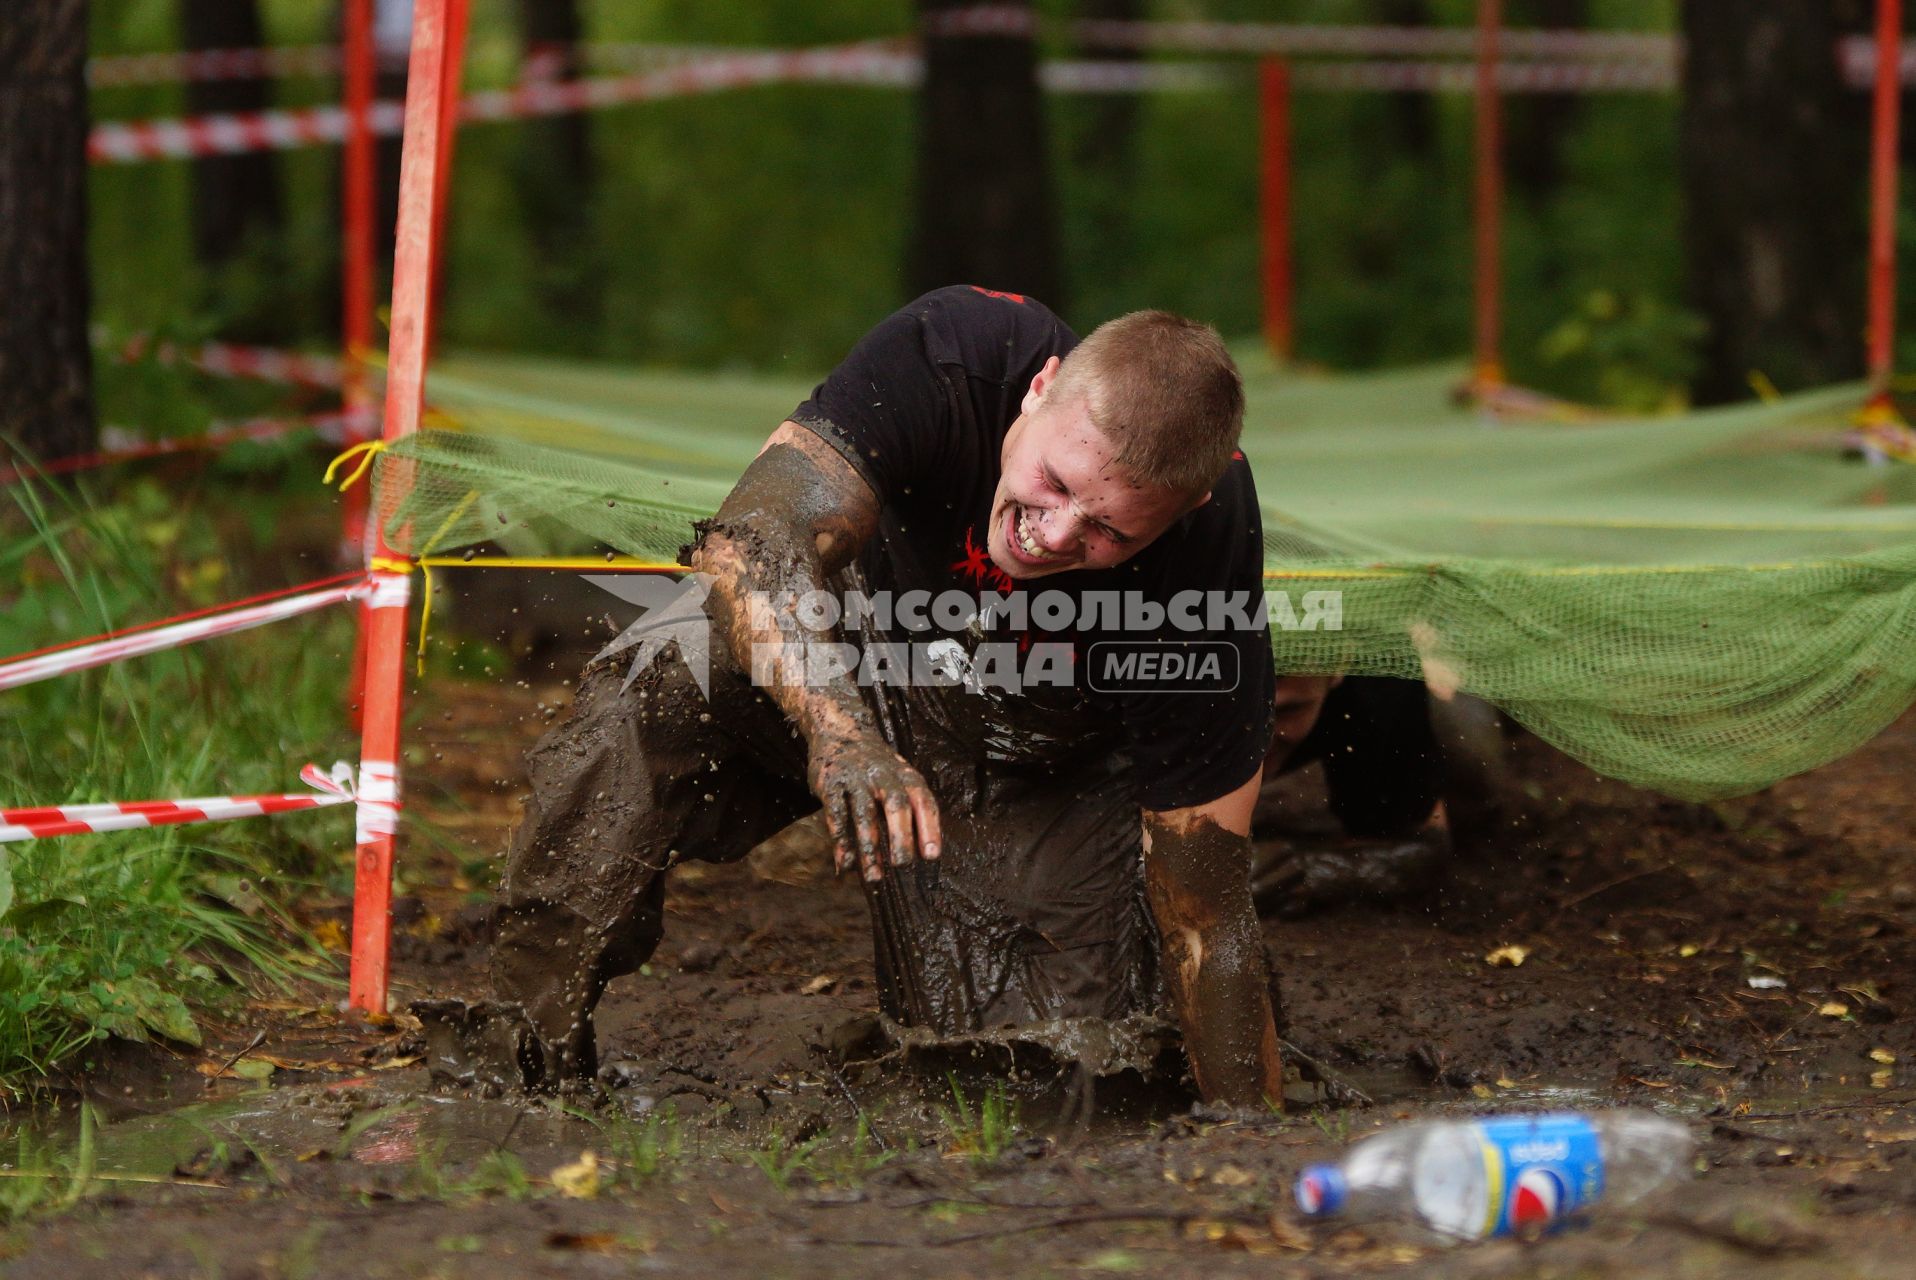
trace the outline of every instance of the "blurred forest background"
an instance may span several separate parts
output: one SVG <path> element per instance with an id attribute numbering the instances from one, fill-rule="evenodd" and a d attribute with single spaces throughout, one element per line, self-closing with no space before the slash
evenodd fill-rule
<path id="1" fill-rule="evenodd" d="M 462 131 L 457 156 L 443 334 L 446 344 L 650 364 L 821 372 L 882 314 L 908 299 L 917 120 L 915 94 L 891 88 L 804 84 L 633 105 L 559 121 L 478 125 Z M 1678 404 L 1695 373 L 1703 325 L 1685 292 L 1676 94 L 1511 95 L 1506 261 L 1507 357 L 1516 379 L 1579 398 L 1642 409 Z M 1294 112 L 1298 358 L 1353 370 L 1458 356 L 1469 342 L 1470 96 L 1299 91 Z M 1120 96 L 1049 95 L 1043 116 L 1058 217 L 1062 311 L 1080 331 L 1123 311 L 1153 305 L 1196 315 L 1243 339 L 1258 331 L 1257 101 L 1251 60 L 1236 60 L 1243 74 L 1217 90 Z M 337 149 L 320 146 L 259 159 L 280 192 L 233 250 L 195 253 L 190 163 L 96 166 L 91 173 L 94 319 L 112 332 L 336 344 Z M 575 0 L 584 39 L 797 46 L 909 33 L 917 21 L 912 0 L 820 0 L 804 5 L 718 5 L 687 0 Z M 1475 0 L 1039 0 L 1041 16 L 1470 25 Z M 1510 0 L 1509 24 L 1674 31 L 1677 0 Z M 92 0 L 93 54 L 179 48 L 182 0 Z M 509 86 L 519 74 L 525 30 L 520 0 L 474 0 L 469 87 Z M 331 0 L 258 0 L 265 44 L 331 43 L 338 14 Z M 96 120 L 186 114 L 187 88 L 96 88 Z M 258 105 L 295 106 L 334 100 L 334 80 L 316 77 L 274 82 Z M 1086 56 L 1052 26 L 1040 40 L 1040 56 Z M 567 128 L 583 132 L 587 163 L 567 163 Z M 1853 241 L 1861 238 L 1860 165 Z"/>

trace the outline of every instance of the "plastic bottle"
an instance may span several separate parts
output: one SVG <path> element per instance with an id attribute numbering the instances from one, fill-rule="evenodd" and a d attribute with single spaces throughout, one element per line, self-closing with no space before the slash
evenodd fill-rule
<path id="1" fill-rule="evenodd" d="M 1297 1204 L 1308 1216 L 1347 1214 L 1354 1218 L 1409 1218 L 1445 1235 L 1475 1239 L 1549 1227 L 1600 1202 L 1608 1208 L 1636 1200 L 1688 1170 L 1694 1143 L 1685 1124 L 1641 1109 L 1593 1113 L 1550 1113 L 1422 1123 L 1388 1130 L 1358 1142 L 1339 1163 L 1307 1167 L 1296 1183 Z"/>

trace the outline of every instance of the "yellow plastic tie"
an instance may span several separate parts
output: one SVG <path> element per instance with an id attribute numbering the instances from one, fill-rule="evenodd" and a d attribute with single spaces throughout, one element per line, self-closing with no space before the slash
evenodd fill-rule
<path id="1" fill-rule="evenodd" d="M 1772 381 L 1762 370 L 1750 370 L 1747 375 L 1747 381 L 1761 402 L 1768 404 L 1775 403 L 1785 398 Z"/>
<path id="2" fill-rule="evenodd" d="M 358 443 L 347 448 L 332 460 L 324 474 L 323 483 L 331 486 L 336 471 L 350 462 L 356 461 L 354 468 L 338 486 L 342 494 L 364 476 L 371 467 L 377 455 L 387 449 L 387 443 L 383 438 Z"/>
<path id="3" fill-rule="evenodd" d="M 428 632 L 433 592 L 433 578 L 430 564 L 421 559 L 419 566 L 423 577 L 421 616 L 416 657 L 416 675 L 422 679 L 425 675 Z"/>

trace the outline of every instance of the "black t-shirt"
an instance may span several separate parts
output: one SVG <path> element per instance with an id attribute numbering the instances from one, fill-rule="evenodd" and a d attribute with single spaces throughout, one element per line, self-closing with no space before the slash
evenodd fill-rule
<path id="1" fill-rule="evenodd" d="M 1144 808 L 1165 810 L 1209 802 L 1236 789 L 1259 768 L 1269 746 L 1275 677 L 1268 629 L 1242 622 L 1244 611 L 1202 614 L 1210 626 L 1194 628 L 1191 608 L 1147 638 L 1134 628 L 1118 636 L 1109 598 L 1131 596 L 1163 609 L 1183 592 L 1217 593 L 1255 616 L 1262 589 L 1263 547 L 1259 508 L 1249 465 L 1238 454 L 1207 501 L 1138 554 L 1110 570 L 1077 570 L 1016 582 L 996 567 L 985 548 L 1005 436 L 1021 411 L 1021 400 L 1048 357 L 1066 355 L 1079 340 L 1063 322 L 1032 298 L 956 285 L 923 296 L 873 328 L 792 416 L 842 453 L 870 484 L 882 504 L 879 530 L 859 562 L 871 587 L 898 592 L 1065 592 L 1080 605 L 1064 631 L 1046 631 L 1035 613 L 1014 639 L 1028 655 L 1033 644 L 1066 643 L 1071 687 L 963 688 L 982 724 L 980 743 L 996 760 L 1034 764 L 1110 747 L 1129 751 Z M 1216 652 L 1226 659 L 1224 678 L 1195 689 L 1100 682 L 1092 670 L 1102 640 L 1143 638 L 1189 653 Z M 954 637 L 969 651 L 1005 628 L 988 613 L 981 623 Z"/>

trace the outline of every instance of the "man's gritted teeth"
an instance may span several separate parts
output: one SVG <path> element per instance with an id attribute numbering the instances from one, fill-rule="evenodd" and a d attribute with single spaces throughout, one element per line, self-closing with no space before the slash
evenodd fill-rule
<path id="1" fill-rule="evenodd" d="M 1022 564 L 1032 567 L 1052 567 L 1068 561 L 1068 556 L 1046 550 L 1038 541 L 1028 508 L 1013 502 L 1007 510 L 1005 521 L 1005 543 L 1011 555 Z"/>

